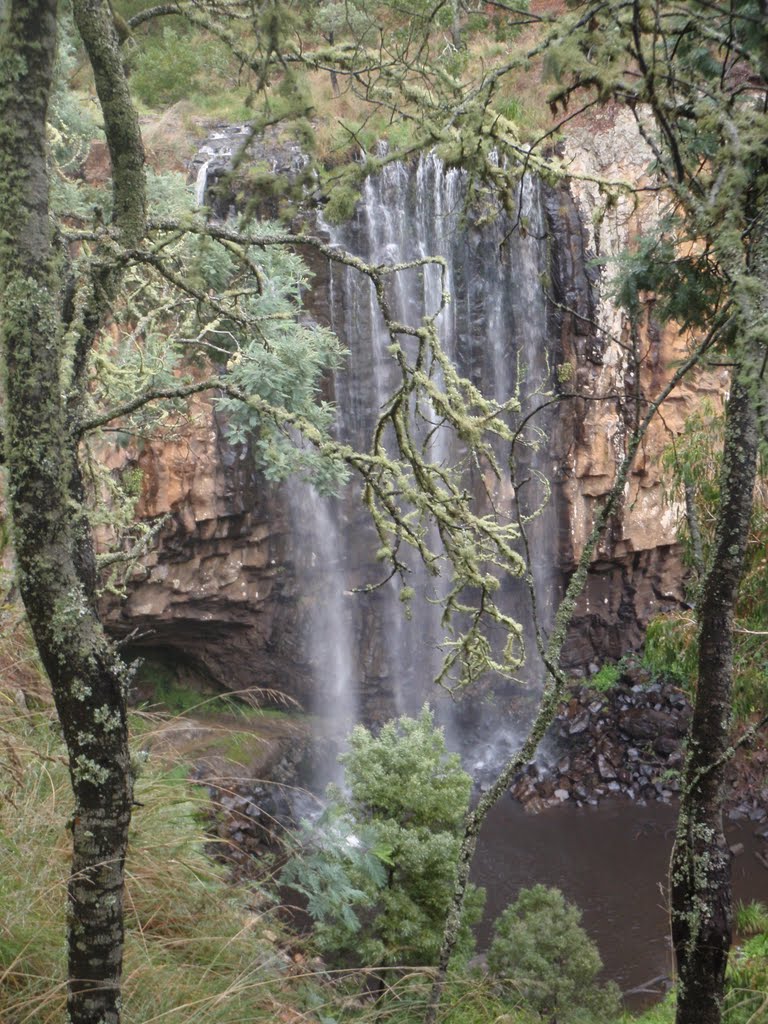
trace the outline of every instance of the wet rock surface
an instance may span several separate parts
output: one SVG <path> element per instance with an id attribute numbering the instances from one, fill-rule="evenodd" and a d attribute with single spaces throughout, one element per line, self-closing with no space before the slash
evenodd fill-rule
<path id="1" fill-rule="evenodd" d="M 189 163 L 189 176 L 196 181 L 196 196 L 198 205 L 208 205 L 215 216 L 225 219 L 236 206 L 243 190 L 252 192 L 257 180 L 248 182 L 247 171 L 255 169 L 273 177 L 282 177 L 292 181 L 299 178 L 308 164 L 308 158 L 297 142 L 287 139 L 276 128 L 267 128 L 262 135 L 254 135 L 250 123 L 223 123 L 213 127 Z M 259 214 L 266 216 L 276 216 L 277 205 L 267 203 Z M 244 181 L 236 180 L 241 171 L 247 174 Z"/>
<path id="2" fill-rule="evenodd" d="M 532 812 L 573 799 L 578 804 L 596 804 L 604 797 L 620 794 L 638 801 L 658 800 L 669 801 L 679 792 L 680 783 L 678 774 L 683 762 L 682 743 L 690 723 L 691 711 L 686 695 L 670 684 L 643 682 L 625 676 L 620 684 L 604 693 L 583 685 L 571 690 L 543 743 L 544 757 L 517 776 L 511 794 Z"/>
<path id="3" fill-rule="evenodd" d="M 543 742 L 539 758 L 516 777 L 509 791 L 531 813 L 572 801 L 578 806 L 595 805 L 607 797 L 621 796 L 642 804 L 652 801 L 672 802 L 680 792 L 685 737 L 691 721 L 691 706 L 686 694 L 669 682 L 654 682 L 640 669 L 623 674 L 616 686 L 603 693 L 583 684 L 572 687 Z M 768 756 L 764 750 L 743 753 L 730 765 L 726 794 L 727 813 L 730 819 L 755 821 L 756 833 L 768 840 L 768 779 L 766 775 Z"/>
<path id="4" fill-rule="evenodd" d="M 209 829 L 212 839 L 209 852 L 214 858 L 228 865 L 234 877 L 239 879 L 256 878 L 273 870 L 275 856 L 280 857 L 283 853 L 282 841 L 285 833 L 295 828 L 304 815 L 317 810 L 319 804 L 307 787 L 307 781 L 313 770 L 314 744 L 309 735 L 296 733 L 290 743 L 281 744 L 279 758 L 262 773 L 222 774 L 210 775 L 204 768 L 198 769 L 197 779 L 206 785 L 210 799 Z"/>
<path id="5" fill-rule="evenodd" d="M 218 860 L 228 864 L 236 877 L 252 876 L 257 870 L 264 854 L 274 850 L 280 846 L 280 838 L 286 831 L 296 826 L 290 799 L 284 786 L 255 780 L 244 780 L 228 785 L 218 782 L 208 786 L 211 805 L 209 831 L 212 837 L 209 852 Z"/>

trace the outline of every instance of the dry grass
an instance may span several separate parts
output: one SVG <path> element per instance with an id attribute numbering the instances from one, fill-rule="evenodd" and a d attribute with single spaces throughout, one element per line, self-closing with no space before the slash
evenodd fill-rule
<path id="1" fill-rule="evenodd" d="M 301 993 L 293 993 L 290 983 L 297 968 L 283 950 L 272 900 L 256 888 L 228 884 L 222 869 L 205 854 L 204 814 L 208 804 L 207 790 L 188 784 L 185 765 L 168 766 L 167 759 L 163 765 L 147 765 L 138 781 L 127 870 L 124 1024 L 229 1024 L 302 1018 Z M 0 643 L 5 670 L 0 691 L 0 907 L 0 1020 L 5 1024 L 56 1024 L 65 1018 L 65 903 L 71 836 L 67 824 L 72 805 L 65 754 L 51 706 L 46 702 L 34 709 L 14 697 L 14 685 L 23 682 L 25 694 L 44 691 L 44 684 L 29 666 L 33 661 L 22 635 L 14 639 L 6 635 Z"/>

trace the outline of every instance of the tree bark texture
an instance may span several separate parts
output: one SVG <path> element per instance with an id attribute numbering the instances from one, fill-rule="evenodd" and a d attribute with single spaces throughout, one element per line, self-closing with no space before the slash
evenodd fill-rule
<path id="1" fill-rule="evenodd" d="M 66 261 L 53 243 L 48 204 L 49 189 L 46 118 L 55 58 L 57 15 L 56 0 L 11 0 L 0 23 L 0 208 L 3 212 L 0 251 L 1 352 L 6 393 L 5 450 L 19 585 L 35 640 L 50 681 L 67 748 L 74 797 L 72 870 L 68 885 L 68 1018 L 71 1024 L 118 1024 L 120 1017 L 120 984 L 122 963 L 124 862 L 132 803 L 132 782 L 128 746 L 125 694 L 125 669 L 103 632 L 94 605 L 91 541 L 83 508 L 72 497 L 80 492 L 75 412 L 81 403 L 63 394 L 64 382 L 77 381 L 65 343 L 63 319 Z M 74 360 L 93 342 L 94 316 L 86 316 L 76 325 L 81 331 Z M 77 4 L 99 10 L 102 17 L 108 5 Z"/>
<path id="2" fill-rule="evenodd" d="M 758 432 L 756 411 L 746 384 L 736 377 L 726 412 L 726 435 L 721 478 L 721 499 L 714 558 L 702 585 L 698 612 L 700 624 L 698 681 L 671 872 L 672 936 L 678 971 L 677 1024 L 720 1024 L 726 967 L 732 932 L 730 853 L 723 833 L 722 794 L 725 767 L 730 751 L 731 694 L 733 661 L 733 620 L 751 516 L 756 471 Z"/>

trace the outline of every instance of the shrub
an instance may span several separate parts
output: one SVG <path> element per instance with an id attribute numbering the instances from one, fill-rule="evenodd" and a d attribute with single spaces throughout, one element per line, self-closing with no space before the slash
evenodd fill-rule
<path id="1" fill-rule="evenodd" d="M 425 706 L 418 719 L 403 717 L 384 726 L 379 736 L 358 725 L 350 736 L 350 751 L 342 756 L 348 793 L 335 792 L 329 820 L 343 824 L 338 842 L 329 843 L 327 821 L 323 826 L 324 836 L 308 843 L 282 876 L 304 892 L 316 921 L 315 940 L 326 957 L 337 962 L 373 966 L 435 963 L 439 952 L 444 921 L 452 894 L 461 829 L 471 790 L 471 778 L 462 770 L 458 756 L 447 752 L 442 731 L 435 727 L 431 713 Z M 470 928 L 479 918 L 484 896 L 473 887 L 467 899 L 458 954 L 465 957 L 473 947 Z M 329 895 L 329 878 L 349 895 L 342 909 Z"/>
<path id="2" fill-rule="evenodd" d="M 328 224 L 336 226 L 351 220 L 355 213 L 356 207 L 360 197 L 360 192 L 350 185 L 338 184 L 330 193 L 330 198 L 324 209 L 324 217 Z"/>
<path id="3" fill-rule="evenodd" d="M 134 57 L 131 83 L 135 93 L 143 103 L 151 107 L 160 107 L 175 103 L 196 94 L 209 94 L 225 87 L 231 76 L 230 59 L 225 49 L 218 41 L 204 38 L 198 34 L 184 35 L 166 26 L 161 35 L 148 38 Z"/>
<path id="4" fill-rule="evenodd" d="M 589 687 L 599 692 L 607 692 L 617 685 L 621 677 L 622 672 L 622 668 L 621 664 L 605 664 L 589 680 Z"/>
<path id="5" fill-rule="evenodd" d="M 548 1021 L 555 1020 L 560 1024 L 604 1021 L 618 1013 L 619 991 L 613 983 L 602 987 L 596 985 L 595 980 L 603 966 L 597 948 L 580 924 L 581 912 L 556 889 L 537 885 L 520 893 L 517 900 L 500 915 L 494 926 L 494 937 L 488 953 L 488 967 L 502 994 L 515 1003 L 522 1003 Z"/>
<path id="6" fill-rule="evenodd" d="M 697 626 L 690 614 L 674 612 L 656 616 L 648 623 L 643 659 L 643 663 L 654 675 L 667 677 L 690 693 L 694 692 L 697 673 Z"/>

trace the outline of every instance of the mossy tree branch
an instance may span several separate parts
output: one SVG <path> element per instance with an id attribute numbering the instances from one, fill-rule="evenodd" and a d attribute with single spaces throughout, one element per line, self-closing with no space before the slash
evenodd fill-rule
<path id="1" fill-rule="evenodd" d="M 677 370 L 659 395 L 649 406 L 643 418 L 629 439 L 626 451 L 605 501 L 596 516 L 591 531 L 557 612 L 552 633 L 545 643 L 539 634 L 540 649 L 547 676 L 541 702 L 527 736 L 520 748 L 503 768 L 492 785 L 468 814 L 458 861 L 454 895 L 447 919 L 442 947 L 424 1024 L 435 1024 L 444 988 L 449 964 L 454 951 L 465 893 L 468 884 L 471 865 L 481 827 L 490 810 L 507 791 L 515 775 L 533 759 L 539 744 L 556 713 L 566 685 L 566 679 L 558 667 L 567 629 L 579 598 L 584 588 L 592 559 L 609 521 L 619 506 L 633 461 L 650 424 L 665 401 L 714 343 L 715 331 L 709 333 Z"/>

